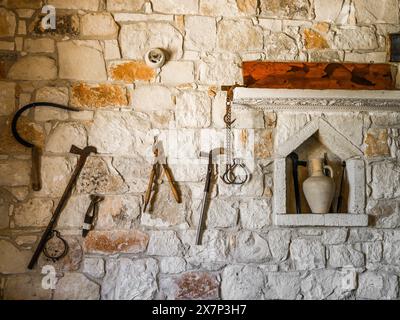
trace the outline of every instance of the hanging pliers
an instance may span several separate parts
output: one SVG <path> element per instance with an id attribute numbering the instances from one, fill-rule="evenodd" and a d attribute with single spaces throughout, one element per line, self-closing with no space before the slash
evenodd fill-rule
<path id="1" fill-rule="evenodd" d="M 155 141 L 152 149 L 154 156 L 154 160 L 151 171 L 148 186 L 145 194 L 143 212 L 145 212 L 150 201 L 152 197 L 152 191 L 156 191 L 155 190 L 154 184 L 160 180 L 161 176 L 161 172 L 162 170 L 165 174 L 172 191 L 172 193 L 177 203 L 181 203 L 181 199 L 180 194 L 173 179 L 171 172 L 167 164 L 164 149 L 161 141 Z"/>

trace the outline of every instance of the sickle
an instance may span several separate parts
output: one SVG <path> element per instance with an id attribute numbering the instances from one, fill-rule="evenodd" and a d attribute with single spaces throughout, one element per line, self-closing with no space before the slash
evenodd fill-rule
<path id="1" fill-rule="evenodd" d="M 34 191 L 38 191 L 41 189 L 40 168 L 40 156 L 41 152 L 40 147 L 36 146 L 32 143 L 27 141 L 20 136 L 17 130 L 17 124 L 18 120 L 24 111 L 34 107 L 41 106 L 52 107 L 72 111 L 79 111 L 81 110 L 70 107 L 55 103 L 47 102 L 36 102 L 26 105 L 17 111 L 14 115 L 11 125 L 11 130 L 14 137 L 19 143 L 27 147 L 32 149 L 32 168 L 31 172 L 32 182 L 32 188 Z"/>

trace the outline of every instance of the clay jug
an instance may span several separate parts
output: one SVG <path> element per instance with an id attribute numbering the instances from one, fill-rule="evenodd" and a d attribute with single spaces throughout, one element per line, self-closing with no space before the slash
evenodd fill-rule
<path id="1" fill-rule="evenodd" d="M 333 178 L 333 171 L 331 167 L 327 165 L 323 165 L 323 160 L 319 158 L 314 159 L 309 159 L 309 167 L 311 171 L 311 176 L 303 182 L 303 191 L 312 213 L 317 213 L 321 214 L 328 213 L 334 196 L 335 186 Z M 329 177 L 324 175 L 323 170 L 326 169 L 329 171 Z"/>

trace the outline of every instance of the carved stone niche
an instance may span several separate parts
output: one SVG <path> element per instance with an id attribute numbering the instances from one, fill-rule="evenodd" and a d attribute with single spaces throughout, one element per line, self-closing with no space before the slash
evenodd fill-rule
<path id="1" fill-rule="evenodd" d="M 237 88 L 234 93 L 234 101 L 233 110 L 248 109 L 258 109 L 277 112 L 279 124 L 279 113 L 287 111 L 294 112 L 310 112 L 314 114 L 314 119 L 284 142 L 274 146 L 274 195 L 273 210 L 274 224 L 280 226 L 368 226 L 368 216 L 365 209 L 366 201 L 366 170 L 362 151 L 346 139 L 340 132 L 324 119 L 323 112 L 360 112 L 399 111 L 400 91 L 370 90 L 308 90 L 286 89 L 259 89 Z M 287 157 L 292 152 L 298 152 L 302 161 L 307 156 L 310 150 L 304 151 L 305 147 L 313 150 L 320 150 L 318 156 L 323 156 L 323 152 L 328 152 L 328 159 L 338 164 L 345 160 L 346 164 L 345 198 L 346 204 L 343 208 L 347 212 L 339 213 L 317 214 L 307 213 L 295 214 L 293 208 L 289 205 L 293 196 L 290 191 L 291 183 L 291 164 Z M 336 165 L 337 171 L 341 168 Z"/>
<path id="2" fill-rule="evenodd" d="M 328 123 L 322 118 L 317 118 L 310 122 L 301 130 L 295 135 L 289 138 L 285 143 L 281 144 L 275 152 L 274 169 L 274 221 L 276 225 L 287 226 L 368 226 L 368 217 L 365 213 L 365 165 L 362 159 L 362 152 L 352 144 Z M 290 208 L 293 201 L 293 192 L 291 176 L 291 164 L 287 157 L 293 150 L 301 155 L 313 152 L 315 156 L 321 157 L 325 151 L 329 154 L 329 159 L 337 164 L 342 161 L 346 161 L 346 180 L 343 188 L 346 192 L 344 195 L 345 203 L 344 208 L 347 208 L 346 213 L 339 213 L 317 214 L 308 213 L 294 214 L 294 210 Z M 302 212 L 310 212 L 304 197 L 302 199 L 303 208 Z M 302 151 L 307 148 L 307 152 Z M 305 179 L 300 179 L 300 183 Z M 339 165 L 335 167 L 339 169 Z"/>

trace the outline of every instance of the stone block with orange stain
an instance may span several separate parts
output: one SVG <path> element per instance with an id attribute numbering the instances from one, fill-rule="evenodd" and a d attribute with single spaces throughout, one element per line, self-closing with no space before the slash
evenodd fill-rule
<path id="1" fill-rule="evenodd" d="M 219 285 L 218 281 L 215 276 L 207 273 L 197 272 L 188 272 L 178 279 L 177 283 L 179 290 L 176 296 L 177 299 L 214 299 L 218 298 L 218 289 Z"/>
<path id="2" fill-rule="evenodd" d="M 8 117 L 6 121 L 0 121 L 0 154 L 27 154 L 31 152 L 31 149 L 23 146 L 19 143 L 16 140 L 13 136 L 11 130 L 11 125 L 12 117 Z M 42 148 L 44 145 L 45 140 L 45 136 L 44 129 L 39 125 L 31 121 L 26 117 L 20 117 L 17 124 L 17 128 L 18 132 L 22 138 Z"/>
<path id="3" fill-rule="evenodd" d="M 183 300 L 194 300 L 219 299 L 219 282 L 217 278 L 214 274 L 205 272 L 187 272 L 175 277 L 164 279 L 161 283 L 161 288 L 164 294 L 168 299 Z"/>
<path id="4" fill-rule="evenodd" d="M 72 91 L 71 104 L 76 107 L 80 107 L 91 108 L 95 109 L 98 108 L 104 108 L 127 107 L 128 103 L 127 93 L 125 88 L 117 85 L 108 84 L 90 85 L 84 83 L 80 83 L 73 86 Z"/>
<path id="5" fill-rule="evenodd" d="M 85 239 L 84 242 L 84 251 L 90 253 L 110 254 L 119 253 L 137 253 L 145 251 L 149 240 L 149 236 L 145 233 L 139 230 L 117 230 L 113 231 L 91 231 Z"/>
<path id="6" fill-rule="evenodd" d="M 147 66 L 144 61 L 130 61 L 128 62 L 119 63 L 110 65 L 109 70 L 109 76 L 114 80 L 118 80 L 123 81 L 126 83 L 131 83 L 137 81 L 149 81 L 154 80 L 156 74 L 155 70 Z"/>
<path id="7" fill-rule="evenodd" d="M 311 29 L 305 29 L 304 32 L 305 45 L 306 49 L 325 49 L 329 48 L 329 45 L 326 39 L 319 33 Z"/>
<path id="8" fill-rule="evenodd" d="M 386 129 L 369 129 L 364 141 L 366 145 L 365 154 L 368 157 L 375 157 L 390 156 L 390 150 L 388 144 L 388 133 Z"/>
<path id="9" fill-rule="evenodd" d="M 266 159 L 271 157 L 273 153 L 273 130 L 269 129 L 264 129 L 260 130 L 255 130 L 254 139 L 254 155 L 256 159 Z"/>

